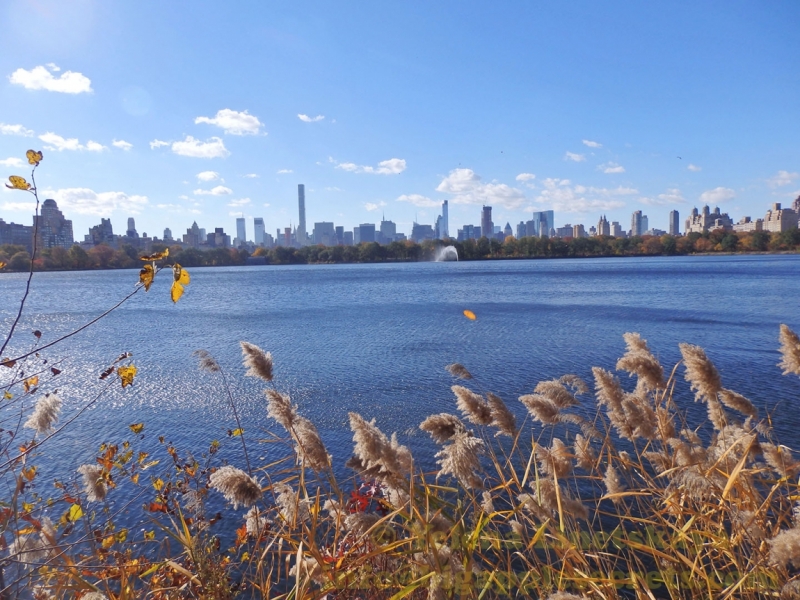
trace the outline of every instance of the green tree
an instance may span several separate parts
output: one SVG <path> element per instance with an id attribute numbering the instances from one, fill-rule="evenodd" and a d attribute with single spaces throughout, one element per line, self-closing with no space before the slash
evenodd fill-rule
<path id="1" fill-rule="evenodd" d="M 13 271 L 29 271 L 31 263 L 31 258 L 29 253 L 23 250 L 14 254 L 8 261 L 8 268 Z"/>
<path id="2" fill-rule="evenodd" d="M 86 269 L 91 267 L 92 263 L 91 259 L 85 250 L 78 245 L 73 245 L 68 252 L 68 257 L 72 268 L 79 269 Z"/>

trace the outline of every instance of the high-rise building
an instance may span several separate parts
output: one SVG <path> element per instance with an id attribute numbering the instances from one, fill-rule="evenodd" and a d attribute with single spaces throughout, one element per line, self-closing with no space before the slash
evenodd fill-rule
<path id="1" fill-rule="evenodd" d="M 513 232 L 509 222 L 508 221 L 503 231 L 504 237 L 508 237 L 513 235 Z"/>
<path id="2" fill-rule="evenodd" d="M 582 238 L 586 237 L 585 229 L 583 224 L 577 224 L 573 226 L 573 230 L 572 237 L 575 238 Z"/>
<path id="3" fill-rule="evenodd" d="M 552 229 L 555 229 L 554 220 L 554 213 L 553 209 L 548 211 L 543 211 L 533 212 L 532 220 L 529 222 L 532 226 L 528 228 L 528 236 L 543 237 L 549 236 Z"/>
<path id="4" fill-rule="evenodd" d="M 72 225 L 72 221 L 64 219 L 63 213 L 58 209 L 56 201 L 52 199 L 46 199 L 42 205 L 40 216 L 34 216 L 34 228 L 37 232 L 37 249 L 43 249 L 55 247 L 71 248 L 74 243 Z"/>
<path id="5" fill-rule="evenodd" d="M 355 244 L 366 242 L 375 242 L 375 224 L 362 224 L 354 229 Z"/>
<path id="6" fill-rule="evenodd" d="M 516 228 L 516 235 L 517 239 L 520 239 L 527 236 L 527 230 L 526 225 L 524 221 L 520 221 Z"/>
<path id="7" fill-rule="evenodd" d="M 336 245 L 337 242 L 336 237 L 334 222 L 318 222 L 314 224 L 312 238 L 313 244 L 321 244 L 327 246 Z"/>
<path id="8" fill-rule="evenodd" d="M 135 220 L 132 216 L 127 219 L 127 225 L 126 236 L 134 239 L 139 237 L 139 236 L 136 230 L 135 224 Z"/>
<path id="9" fill-rule="evenodd" d="M 632 213 L 631 222 L 631 236 L 641 236 L 644 231 L 643 227 L 642 218 L 642 210 L 637 210 Z"/>
<path id="10" fill-rule="evenodd" d="M 296 231 L 297 242 L 301 245 L 307 245 L 306 217 L 305 202 L 305 195 L 304 184 L 298 184 L 298 196 L 299 222 Z"/>
<path id="11" fill-rule="evenodd" d="M 187 228 L 186 234 L 184 234 L 182 239 L 183 243 L 191 248 L 197 248 L 202 243 L 206 241 L 205 232 L 199 228 L 195 220 L 190 228 Z"/>
<path id="12" fill-rule="evenodd" d="M 344 230 L 343 226 L 336 226 L 335 229 L 336 237 L 338 246 L 339 245 L 344 245 Z"/>
<path id="13" fill-rule="evenodd" d="M 115 242 L 112 225 L 110 219 L 101 218 L 101 223 L 90 228 L 87 241 L 91 242 L 95 246 L 103 244 L 113 247 Z"/>
<path id="14" fill-rule="evenodd" d="M 442 210 L 441 221 L 439 225 L 439 239 L 445 239 L 449 238 L 449 210 L 448 201 L 444 200 L 442 204 Z"/>
<path id="15" fill-rule="evenodd" d="M 611 235 L 611 230 L 609 222 L 607 220 L 604 214 L 600 219 L 596 231 L 598 236 L 607 236 Z"/>
<path id="16" fill-rule="evenodd" d="M 680 235 L 679 218 L 679 213 L 676 209 L 669 212 L 669 218 L 668 231 L 669 235 L 675 236 Z"/>
<path id="17" fill-rule="evenodd" d="M 236 218 L 236 239 L 234 245 L 237 247 L 246 243 L 246 222 L 244 217 Z"/>
<path id="18" fill-rule="evenodd" d="M 489 237 L 493 236 L 494 226 L 491 213 L 492 211 L 492 206 L 483 206 L 481 216 L 481 231 L 483 236 Z"/>
<path id="19" fill-rule="evenodd" d="M 649 220 L 647 216 L 646 215 L 642 215 L 641 221 L 641 225 L 642 235 L 646 234 L 644 233 L 648 231 L 649 231 Z"/>
<path id="20" fill-rule="evenodd" d="M 615 222 L 611 222 L 610 229 L 610 235 L 613 237 L 624 237 L 624 233 L 622 228 L 619 222 L 613 221 Z"/>
<path id="21" fill-rule="evenodd" d="M 29 254 L 33 252 L 33 227 L 12 223 L 7 223 L 2 219 L 0 219 L 0 245 L 9 244 L 24 246 Z"/>
<path id="22" fill-rule="evenodd" d="M 798 229 L 798 215 L 792 208 L 781 208 L 781 203 L 773 203 L 772 208 L 768 210 L 763 221 L 763 231 L 778 232 Z"/>
<path id="23" fill-rule="evenodd" d="M 382 219 L 380 226 L 380 235 L 382 243 L 390 243 L 396 240 L 397 236 L 396 225 L 394 222 Z"/>
<path id="24" fill-rule="evenodd" d="M 254 217 L 254 243 L 258 246 L 265 245 L 266 240 L 265 237 L 265 230 L 264 219 L 259 217 Z"/>
<path id="25" fill-rule="evenodd" d="M 166 242 L 172 242 L 174 241 L 172 236 L 171 229 L 169 228 L 165 228 L 163 234 L 163 241 Z"/>

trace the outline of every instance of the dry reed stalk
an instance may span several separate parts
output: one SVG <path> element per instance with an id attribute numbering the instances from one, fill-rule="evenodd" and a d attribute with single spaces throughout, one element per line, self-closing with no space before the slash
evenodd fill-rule
<path id="1" fill-rule="evenodd" d="M 538 383 L 534 390 L 534 394 L 540 394 L 549 400 L 560 409 L 569 408 L 578 405 L 579 403 L 574 394 L 569 391 L 560 379 L 544 381 Z M 581 381 L 582 386 L 578 386 L 578 389 L 585 389 L 585 383 L 574 375 L 569 375 L 562 378 L 568 382 Z"/>
<path id="2" fill-rule="evenodd" d="M 435 415 L 431 415 L 424 420 L 419 426 L 420 429 L 430 434 L 433 440 L 438 444 L 442 444 L 448 441 L 458 432 L 466 429 L 464 425 L 457 416 L 446 413 L 440 413 Z"/>
<path id="3" fill-rule="evenodd" d="M 596 456 L 591 446 L 591 440 L 585 437 L 581 434 L 576 434 L 574 445 L 574 449 L 577 466 L 588 471 L 592 471 L 596 460 Z"/>
<path id="4" fill-rule="evenodd" d="M 448 372 L 455 377 L 466 380 L 469 380 L 473 378 L 471 374 L 462 364 L 458 363 L 453 363 L 445 367 Z"/>
<path id="5" fill-rule="evenodd" d="M 626 395 L 617 378 L 611 373 L 599 367 L 593 367 L 592 371 L 595 379 L 595 390 L 598 403 L 606 408 L 606 413 L 611 423 L 622 438 L 632 440 L 634 433 L 634 427 L 628 421 L 622 405 Z"/>
<path id="6" fill-rule="evenodd" d="M 784 375 L 791 373 L 796 375 L 800 375 L 800 339 L 795 332 L 790 329 L 787 325 L 781 323 L 780 328 L 779 339 L 781 344 L 779 350 L 782 356 L 782 361 L 777 365 L 782 368 Z"/>
<path id="7" fill-rule="evenodd" d="M 198 357 L 199 366 L 201 370 L 213 373 L 220 372 L 221 369 L 218 363 L 209 352 L 203 349 L 199 349 L 193 352 L 193 354 Z"/>
<path id="8" fill-rule="evenodd" d="M 638 333 L 624 333 L 623 337 L 628 351 L 617 361 L 616 370 L 622 370 L 637 376 L 637 389 L 644 391 L 650 391 L 664 388 L 663 369 L 659 362 L 650 351 L 645 340 L 642 339 Z"/>
<path id="9" fill-rule="evenodd" d="M 539 394 L 524 395 L 519 397 L 519 401 L 525 405 L 530 415 L 536 420 L 546 425 L 553 425 L 560 422 L 559 418 L 560 410 L 554 403 L 547 398 Z"/>
<path id="10" fill-rule="evenodd" d="M 561 439 L 555 437 L 550 448 L 545 447 L 537 444 L 535 450 L 536 456 L 539 461 L 540 467 L 542 472 L 547 475 L 554 475 L 559 479 L 565 478 L 572 470 L 572 456 L 569 452 L 568 448 Z"/>
<path id="11" fill-rule="evenodd" d="M 516 436 L 516 419 L 514 415 L 508 408 L 504 401 L 498 396 L 488 391 L 486 395 L 491 413 L 492 419 L 491 425 L 499 429 L 495 436 L 504 435 L 512 437 Z"/>
<path id="12" fill-rule="evenodd" d="M 25 423 L 23 427 L 35 430 L 37 434 L 45 434 L 50 432 L 57 419 L 62 406 L 62 401 L 55 393 L 48 393 L 37 402 L 34 411 Z"/>
<path id="13" fill-rule="evenodd" d="M 484 402 L 481 396 L 462 386 L 455 385 L 451 388 L 457 399 L 457 407 L 469 421 L 477 425 L 490 425 L 492 422 L 492 413 L 488 404 Z"/>
<path id="14" fill-rule="evenodd" d="M 243 359 L 243 364 L 247 369 L 246 376 L 258 377 L 265 381 L 270 382 L 273 378 L 273 363 L 271 353 L 264 351 L 255 345 L 241 340 L 240 344 L 242 349 Z"/>
<path id="15" fill-rule="evenodd" d="M 354 468 L 365 476 L 375 478 L 389 487 L 391 491 L 402 492 L 401 496 L 405 495 L 405 490 L 408 484 L 406 478 L 410 476 L 413 462 L 411 453 L 407 447 L 397 442 L 396 433 L 389 440 L 375 424 L 375 420 L 368 422 L 356 412 L 350 412 L 349 418 L 355 444 L 354 451 L 354 457 L 347 463 L 349 467 Z"/>
<path id="16" fill-rule="evenodd" d="M 770 564 L 785 568 L 790 564 L 796 568 L 800 568 L 800 528 L 792 528 L 781 532 L 776 536 L 767 542 L 770 548 L 769 557 Z"/>
<path id="17" fill-rule="evenodd" d="M 734 391 L 723 388 L 718 395 L 724 405 L 745 415 L 755 420 L 758 416 L 758 412 L 750 400 Z"/>
<path id="18" fill-rule="evenodd" d="M 261 498 L 262 494 L 261 489 L 257 481 L 245 472 L 237 468 L 228 465 L 220 468 L 209 476 L 209 483 L 212 488 L 220 492 L 232 504 L 235 510 L 240 504 L 248 508 Z"/>
<path id="19" fill-rule="evenodd" d="M 87 496 L 87 500 L 91 502 L 100 502 L 104 500 L 106 496 L 107 490 L 106 486 L 102 479 L 103 473 L 103 468 L 98 465 L 93 465 L 87 464 L 79 467 L 77 470 L 83 477 L 84 485 L 84 492 Z"/>
<path id="20" fill-rule="evenodd" d="M 437 478 L 443 475 L 451 474 L 457 478 L 463 487 L 470 489 L 480 489 L 484 486 L 479 475 L 481 470 L 479 455 L 484 453 L 486 447 L 482 439 L 475 437 L 470 431 L 459 431 L 450 439 L 450 443 L 444 446 L 436 455 L 440 468 Z"/>

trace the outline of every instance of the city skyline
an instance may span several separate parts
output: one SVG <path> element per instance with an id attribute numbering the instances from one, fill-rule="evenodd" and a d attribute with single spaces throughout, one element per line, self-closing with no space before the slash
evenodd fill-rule
<path id="1" fill-rule="evenodd" d="M 651 211 L 651 227 L 668 230 L 668 210 L 711 204 L 736 214 L 755 214 L 772 202 L 790 203 L 800 192 L 800 172 L 795 148 L 800 126 L 794 117 L 800 82 L 788 76 L 800 46 L 792 26 L 800 16 L 800 6 L 788 1 L 730 11 L 718 6 L 678 2 L 659 7 L 623 2 L 616 6 L 485 6 L 470 2 L 456 16 L 444 6 L 408 5 L 397 11 L 384 6 L 368 12 L 317 5 L 267 8 L 245 2 L 239 11 L 219 12 L 210 2 L 196 2 L 190 11 L 150 1 L 111 10 L 89 1 L 68 7 L 52 0 L 34 4 L 12 0 L 0 10 L 4 34 L 0 42 L 0 177 L 27 173 L 22 162 L 27 148 L 43 149 L 46 157 L 37 178 L 41 191 L 71 215 L 76 231 L 86 231 L 102 218 L 124 219 L 133 214 L 144 232 L 183 231 L 194 218 L 216 225 L 239 216 L 264 218 L 265 231 L 297 225 L 297 181 L 304 181 L 307 209 L 314 221 L 358 225 L 384 212 L 407 233 L 416 221 L 434 224 L 443 201 L 448 200 L 450 236 L 485 205 L 493 207 L 492 220 L 514 226 L 534 212 L 555 211 L 554 228 L 577 222 L 596 224 L 601 216 L 624 225 L 634 210 Z M 2 189 L 0 217 L 22 223 L 32 211 L 30 202 Z"/>

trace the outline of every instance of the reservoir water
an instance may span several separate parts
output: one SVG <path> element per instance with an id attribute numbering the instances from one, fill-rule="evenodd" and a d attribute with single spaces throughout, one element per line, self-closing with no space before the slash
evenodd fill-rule
<path id="1" fill-rule="evenodd" d="M 798 448 L 800 379 L 779 374 L 778 325 L 783 322 L 800 332 L 800 256 L 715 256 L 697 257 L 419 263 L 191 269 L 192 282 L 177 306 L 169 300 L 170 273 L 160 273 L 148 294 L 140 292 L 113 314 L 65 343 L 44 352 L 47 359 L 63 372 L 56 377 L 42 376 L 41 390 L 58 389 L 65 402 L 63 419 L 91 400 L 105 384 L 97 377 L 121 352 L 131 352 L 138 372 L 134 385 L 124 390 L 116 383 L 74 424 L 42 448 L 46 470 L 64 473 L 92 459 L 100 441 L 130 439 L 129 424 L 145 422 L 146 445 L 162 433 L 182 451 L 202 452 L 214 438 L 224 441 L 220 458 L 242 465 L 241 447 L 225 433 L 235 426 L 220 377 L 198 371 L 192 352 L 203 347 L 224 367 L 251 443 L 277 426 L 267 418 L 261 382 L 244 376 L 238 342 L 245 339 L 273 353 L 277 385 L 315 422 L 337 465 L 342 466 L 352 448 L 346 413 L 357 411 L 415 448 L 431 449 L 429 441 L 414 428 L 430 413 L 456 410 L 445 365 L 460 361 L 474 374 L 482 389 L 498 393 L 523 418 L 524 412 L 516 397 L 531 392 L 538 381 L 574 372 L 591 382 L 591 366 L 612 368 L 624 349 L 623 332 L 639 331 L 668 372 L 679 359 L 678 342 L 702 345 L 720 370 L 724 385 L 748 396 L 764 414 L 773 413 L 779 441 Z M 35 340 L 31 330 L 42 330 L 42 344 L 74 329 L 107 309 L 131 290 L 138 278 L 136 271 L 36 273 L 24 317 L 7 356 L 30 350 Z M 0 319 L 6 332 L 24 287 L 24 274 L 0 275 Z M 697 412 L 693 401 L 680 369 L 679 399 Z M 257 465 L 270 459 L 264 445 L 251 451 Z M 477 321 L 464 319 L 463 309 L 475 311 Z M 592 396 L 588 396 L 586 412 L 594 413 Z"/>

